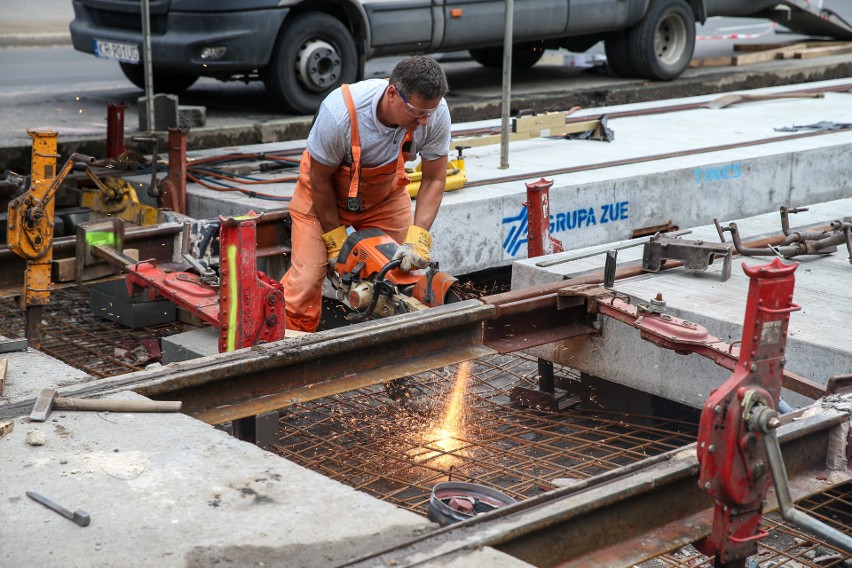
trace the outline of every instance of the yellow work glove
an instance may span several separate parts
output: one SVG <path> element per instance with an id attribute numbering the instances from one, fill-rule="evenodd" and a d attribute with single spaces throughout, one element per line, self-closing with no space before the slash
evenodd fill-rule
<path id="1" fill-rule="evenodd" d="M 328 255 L 328 262 L 329 266 L 334 267 L 341 249 L 348 236 L 345 226 L 340 226 L 328 232 L 321 235 L 321 237 L 326 247 Z"/>
<path id="2" fill-rule="evenodd" d="M 429 255 L 432 243 L 432 238 L 429 232 L 422 228 L 412 224 L 408 229 L 405 240 L 394 255 L 393 260 L 402 259 L 400 268 L 405 271 L 410 271 L 416 269 L 425 268 L 429 265 L 430 259 Z"/>

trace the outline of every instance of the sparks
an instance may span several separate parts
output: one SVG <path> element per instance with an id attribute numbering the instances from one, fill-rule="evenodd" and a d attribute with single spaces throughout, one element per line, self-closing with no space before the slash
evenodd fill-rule
<path id="1" fill-rule="evenodd" d="M 448 468 L 457 462 L 457 456 L 453 454 L 461 447 L 465 429 L 465 394 L 470 376 L 470 361 L 463 361 L 460 366 L 456 382 L 450 397 L 444 408 L 439 424 L 427 430 L 426 439 L 432 441 L 430 445 L 436 447 L 439 451 L 431 453 L 425 456 L 426 460 L 434 458 L 435 465 L 442 468 Z"/>

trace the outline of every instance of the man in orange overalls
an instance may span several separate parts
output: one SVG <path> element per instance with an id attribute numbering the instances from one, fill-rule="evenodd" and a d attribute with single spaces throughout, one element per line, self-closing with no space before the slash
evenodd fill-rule
<path id="1" fill-rule="evenodd" d="M 331 92 L 321 105 L 308 138 L 294 195 L 289 208 L 292 224 L 292 264 L 283 279 L 287 329 L 314 332 L 320 322 L 323 281 L 347 237 L 346 227 L 380 229 L 401 244 L 394 258 L 402 258 L 401 268 L 407 271 L 428 266 L 431 238 L 429 231 L 439 209 L 445 186 L 451 131 L 450 115 L 443 97 L 448 90 L 445 72 L 433 58 L 413 55 L 396 65 L 389 79 L 372 79 L 341 87 Z M 403 165 L 420 153 L 422 178 L 413 215 L 411 200 L 405 188 L 407 181 Z"/>

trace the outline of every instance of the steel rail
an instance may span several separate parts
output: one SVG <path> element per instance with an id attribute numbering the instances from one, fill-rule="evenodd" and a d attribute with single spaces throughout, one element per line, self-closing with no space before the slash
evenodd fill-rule
<path id="1" fill-rule="evenodd" d="M 579 327 L 568 329 L 563 318 L 559 321 L 552 316 L 556 310 L 568 307 L 565 299 L 560 305 L 560 292 L 570 288 L 578 290 L 585 286 L 594 286 L 603 282 L 605 273 L 599 272 L 565 280 L 547 283 L 481 298 L 484 302 L 496 306 L 495 320 L 486 322 L 485 335 L 486 341 L 499 351 L 508 352 L 532 346 L 530 330 L 539 336 L 556 327 L 556 332 L 550 332 L 551 341 L 555 341 L 584 333 Z M 825 385 L 784 369 L 782 387 L 812 399 L 818 399 L 826 394 Z M 745 244 L 750 247 L 763 248 L 777 245 L 785 238 L 784 234 L 752 240 Z M 617 280 L 638 276 L 645 273 L 639 263 L 617 269 L 615 275 Z M 681 261 L 665 261 L 661 270 L 670 270 L 684 265 Z M 814 231 L 830 230 L 829 226 L 807 228 Z"/>
<path id="2" fill-rule="evenodd" d="M 638 157 L 579 165 L 504 176 L 467 182 L 464 187 L 473 187 L 533 179 L 600 169 L 629 165 L 660 160 L 755 146 L 830 134 L 852 131 L 852 126 L 830 130 L 822 130 L 803 132 L 770 138 L 718 145 L 673 152 L 669 152 Z"/>
<path id="3" fill-rule="evenodd" d="M 346 565 L 351 568 L 381 565 L 410 566 L 425 565 L 448 565 L 461 556 L 484 547 L 491 547 L 536 566 L 582 567 L 586 566 L 629 567 L 702 539 L 711 533 L 714 502 L 698 486 L 698 463 L 694 443 L 685 447 L 583 481 L 573 486 L 559 489 L 438 530 L 400 545 L 364 556 Z M 831 430 L 850 419 L 842 409 L 829 408 L 807 418 L 796 412 L 796 421 L 786 417 L 778 437 L 788 458 L 786 465 L 792 491 L 799 498 L 825 491 L 827 483 L 818 479 L 832 475 L 830 485 L 839 485 L 852 479 L 850 472 L 829 471 L 825 464 Z M 777 509 L 777 502 L 772 494 L 766 505 L 765 512 Z"/>
<path id="4" fill-rule="evenodd" d="M 222 423 L 374 384 L 494 353 L 480 341 L 482 321 L 493 316 L 494 308 L 476 300 L 469 300 L 454 304 L 293 338 L 240 350 L 144 370 L 88 383 L 72 391 L 63 391 L 61 395 L 82 398 L 98 397 L 129 390 L 148 397 L 176 399 L 184 401 L 183 412 L 212 424 Z M 0 406 L 0 417 L 19 416 L 28 413 L 35 401 L 31 399 Z"/>

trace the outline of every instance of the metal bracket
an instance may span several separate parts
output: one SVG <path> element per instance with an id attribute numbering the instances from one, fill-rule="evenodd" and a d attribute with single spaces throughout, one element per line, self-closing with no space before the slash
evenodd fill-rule
<path id="1" fill-rule="evenodd" d="M 704 271 L 713 263 L 716 255 L 723 255 L 723 264 L 721 278 L 722 283 L 730 278 L 731 270 L 732 249 L 731 245 L 722 243 L 707 243 L 702 240 L 690 240 L 662 235 L 657 235 L 644 245 L 642 269 L 649 272 L 659 272 L 665 260 L 676 260 L 681 261 L 687 270 Z"/>

